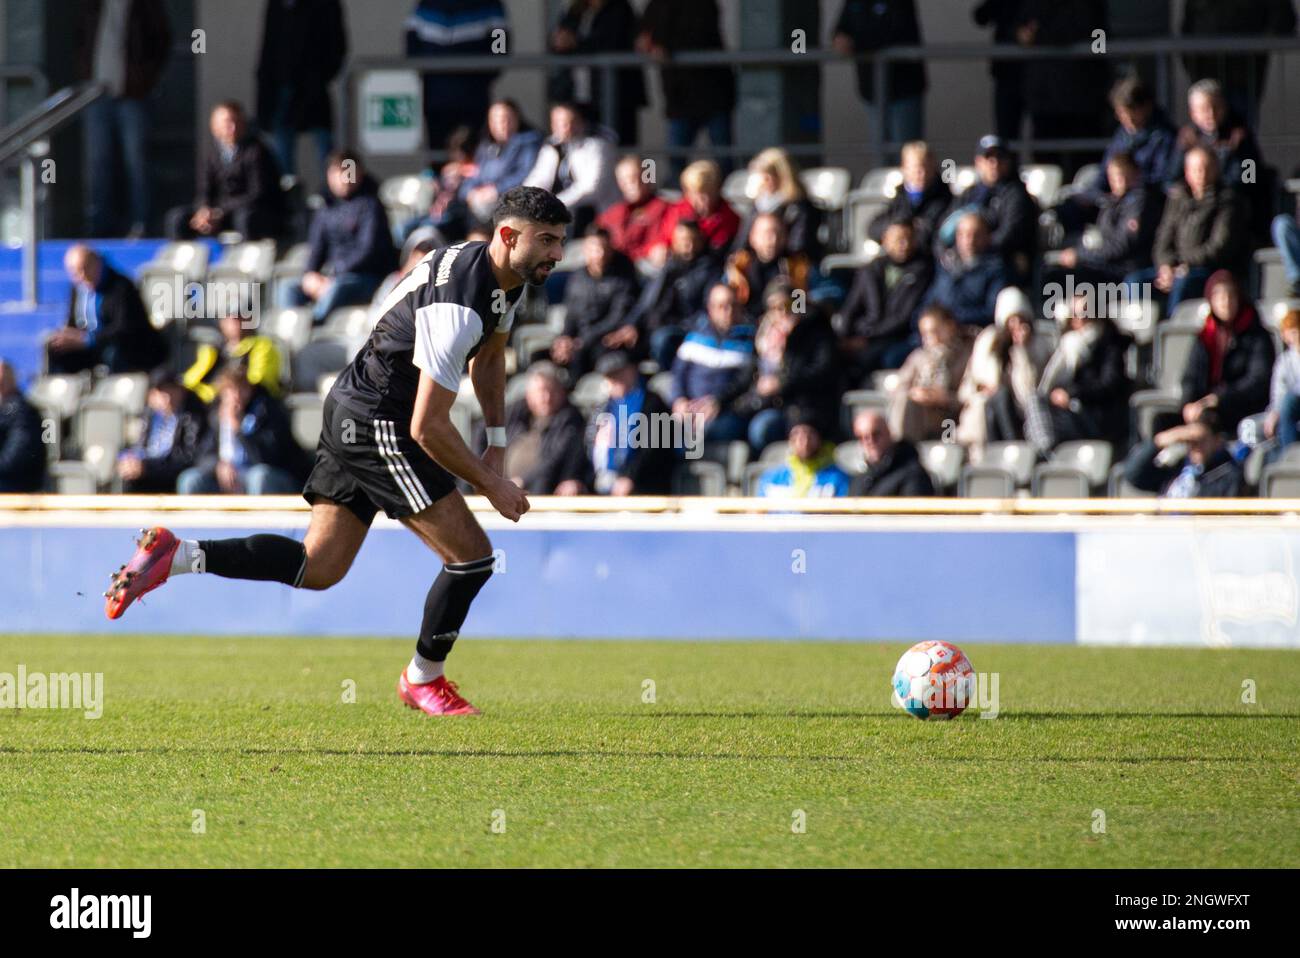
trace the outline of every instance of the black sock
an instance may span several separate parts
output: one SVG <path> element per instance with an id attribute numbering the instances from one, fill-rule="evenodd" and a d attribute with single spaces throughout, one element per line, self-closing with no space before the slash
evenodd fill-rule
<path id="1" fill-rule="evenodd" d="M 422 657 L 437 662 L 445 661 L 449 653 L 474 599 L 482 587 L 492 575 L 495 556 L 488 557 L 464 563 L 449 563 L 445 565 L 428 592 L 417 650 Z"/>
<path id="2" fill-rule="evenodd" d="M 268 534 L 257 534 L 245 538 L 199 541 L 201 571 L 228 578 L 277 582 L 296 587 L 300 586 L 306 566 L 306 552 L 302 542 L 288 537 Z"/>

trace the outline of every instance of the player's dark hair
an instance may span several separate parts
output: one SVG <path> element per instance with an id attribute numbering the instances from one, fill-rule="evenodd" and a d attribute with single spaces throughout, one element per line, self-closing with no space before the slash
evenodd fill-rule
<path id="1" fill-rule="evenodd" d="M 518 218 L 546 225 L 566 225 L 572 222 L 572 215 L 563 202 L 548 191 L 539 187 L 519 186 L 508 191 L 501 197 L 493 214 L 493 228 L 497 227 L 508 218 Z"/>

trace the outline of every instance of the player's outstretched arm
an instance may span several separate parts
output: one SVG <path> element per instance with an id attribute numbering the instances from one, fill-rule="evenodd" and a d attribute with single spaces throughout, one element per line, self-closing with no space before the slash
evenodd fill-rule
<path id="1" fill-rule="evenodd" d="M 487 497 L 500 514 L 515 522 L 529 509 L 528 501 L 522 490 L 501 476 L 469 449 L 451 421 L 450 410 L 457 394 L 438 384 L 426 373 L 422 371 L 411 423 L 412 438 L 441 466 L 470 484 L 477 491 Z"/>

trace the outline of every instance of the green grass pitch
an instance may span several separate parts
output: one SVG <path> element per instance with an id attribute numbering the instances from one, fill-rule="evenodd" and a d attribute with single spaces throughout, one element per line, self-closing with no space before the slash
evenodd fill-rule
<path id="1" fill-rule="evenodd" d="M 888 678 L 907 644 L 606 642 L 461 639 L 448 673 L 486 714 L 477 718 L 430 719 L 400 706 L 392 688 L 412 645 L 405 640 L 0 636 L 0 672 L 103 672 L 105 711 L 98 721 L 67 710 L 0 710 L 0 866 L 993 866 L 1297 866 L 1300 854 L 1300 654 L 1284 651 L 1107 649 L 1054 646 L 969 645 L 975 669 L 1000 675 L 1000 717 L 920 723 L 889 706 Z M 1255 683 L 1256 704 L 1241 702 L 1245 681 Z M 646 679 L 654 681 L 654 703 L 643 701 Z"/>

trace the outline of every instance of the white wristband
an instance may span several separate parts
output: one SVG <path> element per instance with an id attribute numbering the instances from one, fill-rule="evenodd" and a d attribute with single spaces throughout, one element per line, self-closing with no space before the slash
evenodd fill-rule
<path id="1" fill-rule="evenodd" d="M 486 427 L 487 443 L 489 447 L 507 447 L 506 427 L 497 426 L 499 427 Z"/>

